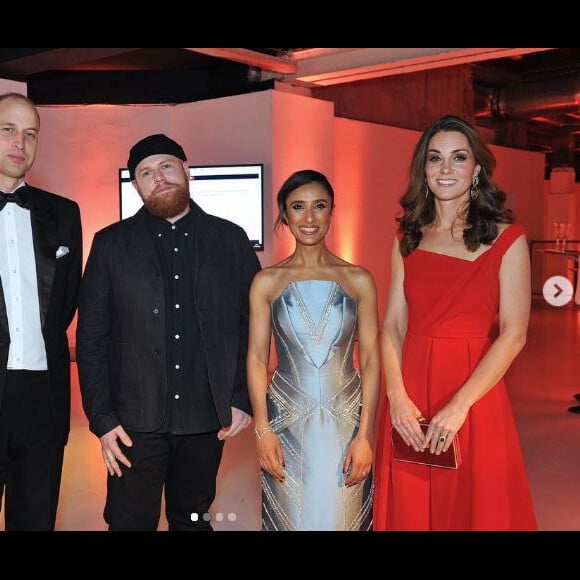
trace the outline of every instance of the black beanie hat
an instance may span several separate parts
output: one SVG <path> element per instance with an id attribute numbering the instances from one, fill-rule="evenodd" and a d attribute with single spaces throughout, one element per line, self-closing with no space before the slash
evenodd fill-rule
<path id="1" fill-rule="evenodd" d="M 175 141 L 163 134 L 155 134 L 147 137 L 136 143 L 130 150 L 129 158 L 127 164 L 131 179 L 135 180 L 135 171 L 137 166 L 142 160 L 151 155 L 166 154 L 174 156 L 184 161 L 188 160 L 182 147 Z"/>

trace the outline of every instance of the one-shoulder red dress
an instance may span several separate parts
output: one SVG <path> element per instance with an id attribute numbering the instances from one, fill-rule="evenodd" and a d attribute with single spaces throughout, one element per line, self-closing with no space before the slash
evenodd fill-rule
<path id="1" fill-rule="evenodd" d="M 529 487 L 513 415 L 505 384 L 503 378 L 473 406 L 458 434 L 463 464 L 456 470 L 392 461 L 391 424 L 387 403 L 380 423 L 375 471 L 374 530 L 537 530 Z M 490 248 L 473 261 L 417 249 L 404 259 L 404 289 L 408 307 L 408 329 L 403 349 L 402 372 L 407 393 L 425 416 L 431 417 L 444 406 L 464 383 L 490 347 L 497 321 L 499 301 L 499 272 L 503 256 L 516 239 L 526 234 L 521 226 L 512 224 L 501 233 Z"/>

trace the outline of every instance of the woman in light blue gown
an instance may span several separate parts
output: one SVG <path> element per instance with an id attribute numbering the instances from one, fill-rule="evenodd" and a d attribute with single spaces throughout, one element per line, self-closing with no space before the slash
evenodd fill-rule
<path id="1" fill-rule="evenodd" d="M 249 389 L 254 415 L 258 457 L 262 470 L 263 530 L 370 530 L 372 525 L 373 484 L 371 471 L 374 418 L 378 397 L 380 367 L 376 291 L 372 275 L 363 268 L 346 262 L 330 252 L 325 243 L 334 207 L 334 191 L 325 176 L 314 170 L 302 170 L 290 175 L 278 193 L 278 225 L 286 224 L 296 241 L 295 252 L 284 260 L 257 273 L 250 294 L 250 322 L 247 364 Z M 270 382 L 267 375 L 272 332 L 275 340 L 278 363 Z M 358 341 L 360 375 L 353 363 L 354 341 Z"/>

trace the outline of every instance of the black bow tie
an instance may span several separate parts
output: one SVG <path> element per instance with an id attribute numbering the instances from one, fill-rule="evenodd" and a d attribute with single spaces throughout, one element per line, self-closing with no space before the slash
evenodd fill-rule
<path id="1" fill-rule="evenodd" d="M 0 192 L 0 210 L 2 210 L 6 204 L 10 202 L 15 203 L 21 207 L 28 209 L 30 208 L 29 202 L 24 199 L 20 191 L 23 188 L 20 188 L 13 193 L 7 194 L 1 191 Z"/>

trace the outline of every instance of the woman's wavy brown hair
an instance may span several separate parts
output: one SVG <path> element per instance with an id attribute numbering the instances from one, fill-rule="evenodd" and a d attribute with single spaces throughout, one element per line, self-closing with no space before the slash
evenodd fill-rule
<path id="1" fill-rule="evenodd" d="M 423 235 L 421 228 L 432 223 L 435 218 L 435 202 L 432 194 L 426 195 L 425 167 L 429 143 L 432 137 L 442 131 L 449 132 L 453 131 L 461 133 L 466 136 L 476 162 L 481 168 L 479 174 L 478 195 L 476 201 L 470 198 L 465 218 L 467 225 L 463 232 L 463 239 L 466 246 L 471 252 L 477 250 L 481 244 L 491 244 L 498 234 L 498 223 L 512 223 L 514 218 L 510 211 L 503 207 L 507 196 L 491 180 L 496 163 L 495 158 L 477 130 L 465 120 L 456 116 L 448 115 L 441 118 L 424 131 L 415 149 L 411 163 L 409 181 L 406 192 L 400 200 L 404 215 L 397 219 L 400 223 L 399 228 L 403 234 L 400 244 L 400 249 L 403 256 L 407 256 L 417 248 Z"/>

